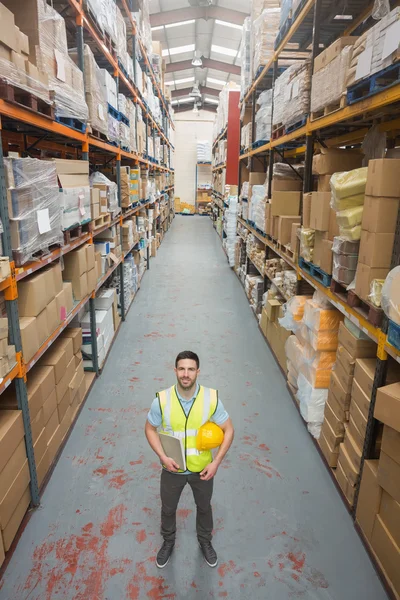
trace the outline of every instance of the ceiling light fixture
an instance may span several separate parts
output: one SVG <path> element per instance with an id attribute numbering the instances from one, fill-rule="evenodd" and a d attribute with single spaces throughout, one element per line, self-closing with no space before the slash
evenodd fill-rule
<path id="1" fill-rule="evenodd" d="M 201 93 L 200 91 L 197 83 L 195 83 L 192 90 L 189 94 L 190 97 L 197 99 L 201 98 Z"/>
<path id="2" fill-rule="evenodd" d="M 191 63 L 193 67 L 202 67 L 203 63 L 202 62 L 202 58 L 196 55 L 198 54 L 195 52 L 194 56 Z"/>

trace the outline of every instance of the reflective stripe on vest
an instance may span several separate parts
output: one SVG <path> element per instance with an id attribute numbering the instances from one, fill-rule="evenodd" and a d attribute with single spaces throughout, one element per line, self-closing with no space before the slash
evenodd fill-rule
<path id="1" fill-rule="evenodd" d="M 211 451 L 202 452 L 197 450 L 196 445 L 196 438 L 199 428 L 204 424 L 210 420 L 217 407 L 218 399 L 218 395 L 216 390 L 211 389 L 200 386 L 199 391 L 192 405 L 187 417 L 176 392 L 175 386 L 172 387 L 157 394 L 159 399 L 162 416 L 162 423 L 163 431 L 185 441 L 186 463 L 187 469 L 193 472 L 200 472 L 213 460 Z"/>

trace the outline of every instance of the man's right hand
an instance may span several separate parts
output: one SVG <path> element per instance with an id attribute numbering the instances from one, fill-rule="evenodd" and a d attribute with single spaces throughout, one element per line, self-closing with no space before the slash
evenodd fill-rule
<path id="1" fill-rule="evenodd" d="M 168 471 L 172 472 L 176 472 L 179 470 L 179 466 L 173 459 L 166 456 L 161 459 L 162 466 L 163 465 Z"/>

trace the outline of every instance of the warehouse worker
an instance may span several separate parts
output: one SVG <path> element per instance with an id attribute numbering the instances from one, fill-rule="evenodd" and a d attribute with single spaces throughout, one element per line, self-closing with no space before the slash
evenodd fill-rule
<path id="1" fill-rule="evenodd" d="M 145 433 L 150 446 L 158 456 L 163 466 L 161 477 L 161 533 L 165 541 L 157 555 L 156 565 L 163 569 L 168 563 L 175 545 L 176 527 L 176 511 L 183 488 L 188 483 L 192 490 L 197 508 L 196 526 L 198 541 L 205 560 L 210 567 L 215 567 L 218 562 L 216 553 L 211 543 L 213 524 L 211 501 L 213 490 L 213 479 L 233 440 L 234 432 L 231 420 L 215 390 L 205 388 L 197 383 L 199 372 L 199 357 L 191 351 L 184 351 L 177 356 L 174 369 L 177 377 L 177 385 L 157 394 L 151 406 L 146 422 Z M 179 472 L 179 466 L 173 459 L 165 455 L 156 429 L 160 428 L 183 440 L 186 454 L 186 471 Z M 221 436 L 222 442 L 214 458 L 211 451 L 200 451 L 196 449 L 198 430 L 210 421 L 222 428 Z"/>

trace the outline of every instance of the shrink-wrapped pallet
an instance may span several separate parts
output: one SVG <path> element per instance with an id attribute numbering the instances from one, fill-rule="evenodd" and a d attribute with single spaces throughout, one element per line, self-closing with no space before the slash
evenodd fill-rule
<path id="1" fill-rule="evenodd" d="M 311 64 L 309 60 L 300 61 L 292 65 L 282 73 L 275 82 L 274 93 L 273 125 L 278 126 L 289 126 L 299 121 L 309 113 L 310 104 Z"/>
<path id="2" fill-rule="evenodd" d="M 326 107 L 332 106 L 333 108 L 340 103 L 342 97 L 346 92 L 346 82 L 352 54 L 353 46 L 346 46 L 336 58 L 335 58 L 324 67 L 313 74 L 312 78 L 311 97 L 311 105 L 310 107 L 311 113 L 317 112 Z"/>
<path id="3" fill-rule="evenodd" d="M 259 107 L 255 116 L 256 129 L 255 136 L 255 141 L 269 141 L 271 137 L 271 127 L 272 105 L 272 90 L 266 90 L 261 93 L 257 101 Z"/>
<path id="4" fill-rule="evenodd" d="M 240 55 L 241 53 L 241 93 L 240 97 L 243 98 L 247 91 L 250 86 L 252 77 L 251 68 L 251 21 L 250 17 L 246 17 L 243 24 Z"/>
<path id="5" fill-rule="evenodd" d="M 257 76 L 260 67 L 267 65 L 274 55 L 274 47 L 276 36 L 279 30 L 280 8 L 266 8 L 261 15 L 252 22 L 252 41 L 254 47 L 252 73 L 253 79 Z"/>
<path id="6" fill-rule="evenodd" d="M 58 184 L 55 163 L 50 161 L 44 161 L 32 158 L 4 158 L 7 191 L 9 199 L 9 209 L 12 251 L 16 265 L 20 266 L 33 258 L 35 254 L 41 251 L 47 252 L 52 244 L 63 244 L 63 235 L 61 225 L 61 197 Z"/>

